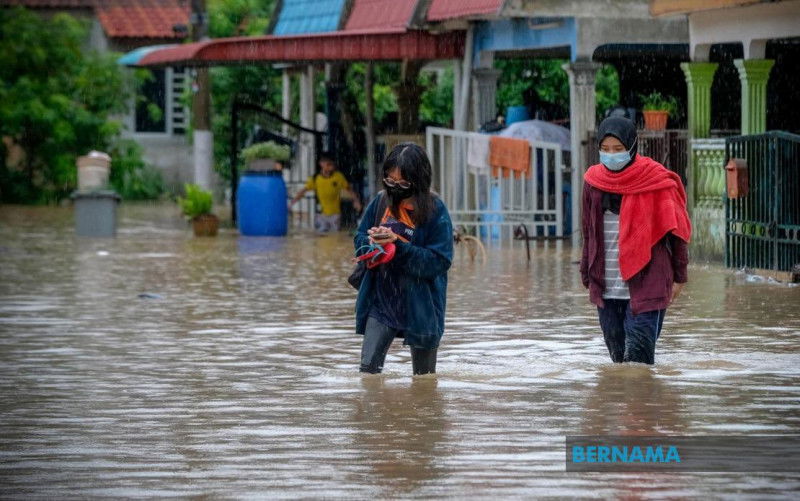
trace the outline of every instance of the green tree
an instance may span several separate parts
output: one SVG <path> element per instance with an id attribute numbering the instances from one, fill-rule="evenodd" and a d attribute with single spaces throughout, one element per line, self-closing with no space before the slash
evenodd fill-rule
<path id="1" fill-rule="evenodd" d="M 121 123 L 109 117 L 126 112 L 126 101 L 132 94 L 133 86 L 116 63 L 116 56 L 86 50 L 88 24 L 65 14 L 56 15 L 46 21 L 30 11 L 16 8 L 0 10 L 0 135 L 4 143 L 23 150 L 21 165 L 6 165 L 6 161 L 0 162 L 0 197 L 7 202 L 39 203 L 57 200 L 64 197 L 74 188 L 76 180 L 75 158 L 93 149 L 110 150 L 121 129 Z"/>
<path id="2" fill-rule="evenodd" d="M 448 68 L 443 71 L 435 73 L 433 72 L 423 73 L 420 78 L 422 80 L 422 84 L 426 89 L 421 96 L 420 117 L 423 122 L 431 123 L 442 126 L 452 125 L 453 119 L 453 111 L 454 81 L 454 74 L 452 68 Z"/>
<path id="3" fill-rule="evenodd" d="M 242 66 L 216 67 L 211 69 L 212 119 L 212 128 L 214 135 L 214 146 L 215 168 L 223 179 L 229 180 L 231 175 L 230 154 L 230 121 L 232 104 L 237 98 L 258 104 L 268 109 L 279 110 L 281 99 L 281 72 L 267 63 Z M 209 20 L 209 36 L 214 38 L 263 35 L 269 23 L 274 6 L 274 0 L 208 0 Z M 259 118 L 250 114 L 242 114 L 239 131 L 247 130 L 259 122 Z"/>
<path id="4" fill-rule="evenodd" d="M 505 113 L 506 107 L 526 104 L 525 94 L 534 92 L 539 100 L 554 105 L 566 119 L 569 115 L 569 86 L 568 75 L 561 67 L 569 61 L 565 59 L 532 59 L 515 58 L 511 59 L 497 59 L 494 66 L 502 72 L 498 82 L 497 99 L 498 112 Z M 610 65 L 603 65 L 598 72 L 596 79 L 596 99 L 598 116 L 611 106 L 617 104 L 619 97 L 619 84 L 616 70 Z"/>

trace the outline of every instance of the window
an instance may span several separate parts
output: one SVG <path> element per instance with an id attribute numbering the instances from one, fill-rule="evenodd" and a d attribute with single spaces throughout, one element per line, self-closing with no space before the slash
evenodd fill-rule
<path id="1" fill-rule="evenodd" d="M 189 75 L 185 68 L 154 69 L 150 71 L 151 75 L 141 86 L 137 94 L 134 116 L 135 132 L 142 133 L 184 134 L 188 124 L 188 110 L 183 104 L 183 95 L 188 83 Z"/>
<path id="2" fill-rule="evenodd" d="M 137 95 L 136 101 L 135 118 L 135 130 L 138 132 L 166 132 L 166 89 L 165 85 L 166 71 L 163 69 L 150 70 L 150 76 L 141 86 Z"/>

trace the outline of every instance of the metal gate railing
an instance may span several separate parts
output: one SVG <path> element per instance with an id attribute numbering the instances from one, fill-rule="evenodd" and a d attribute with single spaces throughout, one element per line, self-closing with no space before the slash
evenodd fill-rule
<path id="1" fill-rule="evenodd" d="M 562 188 L 565 167 L 560 144 L 531 141 L 531 176 L 521 172 L 518 177 L 509 169 L 498 169 L 478 170 L 467 165 L 467 152 L 470 138 L 485 138 L 484 134 L 431 127 L 425 130 L 427 150 L 434 170 L 433 184 L 448 208 L 455 228 L 461 227 L 470 234 L 486 239 L 513 240 L 513 228 L 524 223 L 530 230 L 532 235 L 547 237 L 562 237 L 564 233 L 564 202 Z"/>
<path id="2" fill-rule="evenodd" d="M 775 131 L 757 135 L 726 138 L 726 158 L 742 158 L 747 160 L 750 190 L 747 196 L 737 199 L 726 199 L 726 266 L 737 268 L 752 268 L 786 272 L 800 262 L 800 136 L 783 132 Z"/>

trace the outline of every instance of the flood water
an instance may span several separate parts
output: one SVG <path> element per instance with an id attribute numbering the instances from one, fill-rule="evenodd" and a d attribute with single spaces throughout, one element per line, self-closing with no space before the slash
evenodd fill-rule
<path id="1" fill-rule="evenodd" d="M 398 342 L 392 347 L 382 376 L 359 376 L 360 337 L 353 334 L 355 292 L 345 283 L 352 246 L 348 235 L 321 237 L 300 233 L 284 238 L 244 238 L 227 228 L 216 239 L 194 239 L 173 206 L 122 205 L 117 239 L 77 239 L 70 208 L 0 207 L 0 496 L 19 498 L 202 496 L 218 498 L 307 497 L 715 497 L 795 497 L 800 490 L 800 474 L 786 473 L 565 473 L 564 436 L 581 434 L 718 435 L 800 434 L 800 288 L 765 282 L 709 265 L 691 265 L 689 283 L 678 303 L 668 311 L 653 367 L 611 364 L 569 246 L 536 245 L 529 265 L 523 247 L 489 249 L 488 263 L 474 263 L 459 249 L 450 274 L 447 323 L 435 376 L 412 377 L 409 351 Z"/>

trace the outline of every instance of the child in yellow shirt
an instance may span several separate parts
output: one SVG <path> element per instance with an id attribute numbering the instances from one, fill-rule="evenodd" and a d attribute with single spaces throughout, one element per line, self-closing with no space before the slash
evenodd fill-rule
<path id="1" fill-rule="evenodd" d="M 353 207 L 360 212 L 361 206 L 359 198 L 351 188 L 345 176 L 338 170 L 334 161 L 330 156 L 323 154 L 319 160 L 319 172 L 307 180 L 306 184 L 293 198 L 290 205 L 293 205 L 303 197 L 307 191 L 314 190 L 319 201 L 321 212 L 315 216 L 315 226 L 317 231 L 321 233 L 332 231 L 338 231 L 340 227 L 341 211 L 340 205 L 342 192 L 347 193 L 353 200 Z"/>

